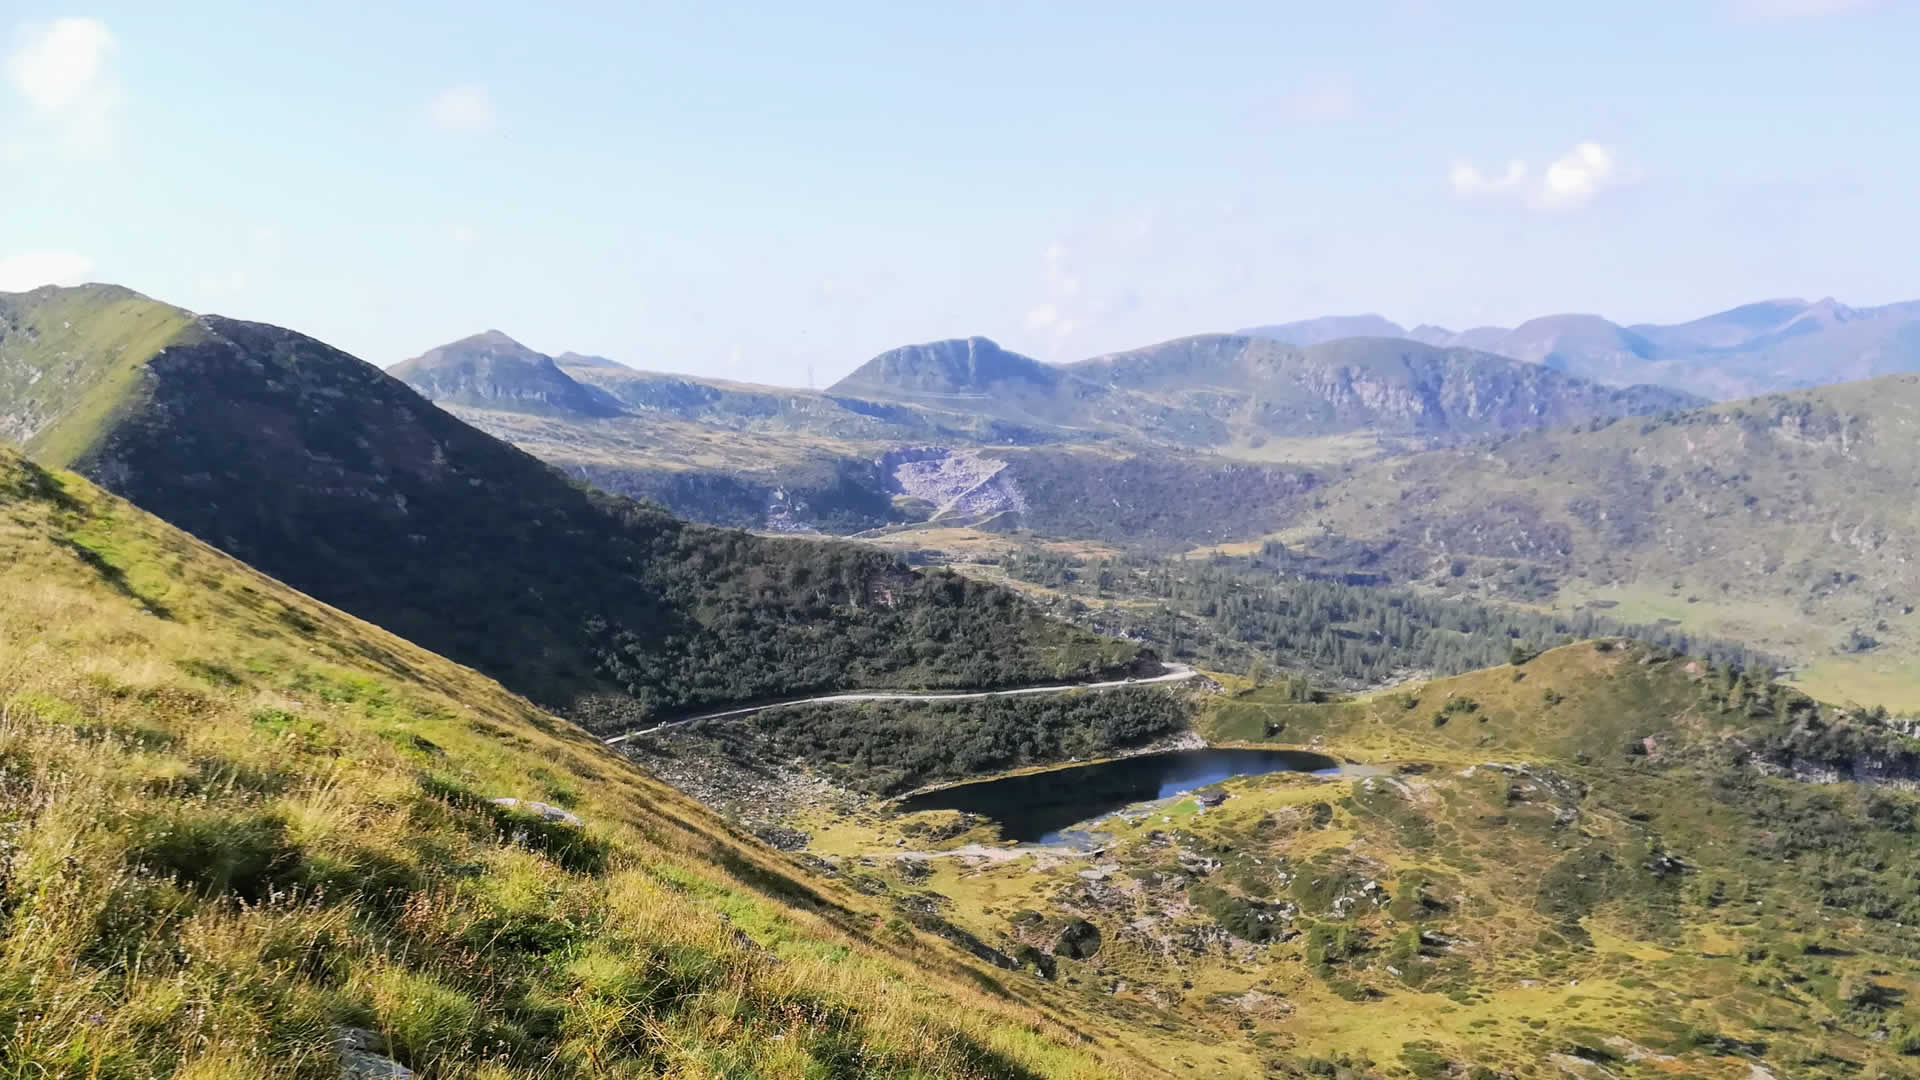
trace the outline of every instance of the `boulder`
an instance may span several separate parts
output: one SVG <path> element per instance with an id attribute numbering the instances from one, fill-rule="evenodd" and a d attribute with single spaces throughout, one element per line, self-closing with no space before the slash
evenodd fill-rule
<path id="1" fill-rule="evenodd" d="M 488 800 L 494 805 L 511 810 L 518 810 L 538 816 L 548 821 L 582 827 L 586 824 L 582 819 L 562 808 L 537 801 L 526 801 L 510 796 Z"/>
<path id="2" fill-rule="evenodd" d="M 1053 955 L 1083 960 L 1089 959 L 1098 954 L 1102 941 L 1099 929 L 1087 920 L 1076 918 L 1065 925 L 1058 934 L 1052 947 Z"/>
<path id="3" fill-rule="evenodd" d="M 340 1076 L 345 1080 L 410 1080 L 415 1076 L 414 1072 L 385 1054 L 386 1042 L 380 1035 L 367 1029 L 352 1027 L 340 1027 L 335 1030 L 335 1045 L 340 1061 Z"/>

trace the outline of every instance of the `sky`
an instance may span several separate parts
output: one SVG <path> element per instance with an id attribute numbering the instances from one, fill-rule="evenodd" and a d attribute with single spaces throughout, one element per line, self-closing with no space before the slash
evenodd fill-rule
<path id="1" fill-rule="evenodd" d="M 604 354 L 640 368 L 794 385 L 826 385 L 876 353 L 907 343 L 978 334 L 1044 360 L 1067 361 L 1189 334 L 1364 311 L 1457 329 L 1573 310 L 1630 322 L 1676 322 L 1764 297 L 1837 297 L 1856 306 L 1920 298 L 1919 0 L 1672 0 L 1562 3 L 1390 0 L 1326 2 L 850 3 L 423 2 L 357 5 L 99 3 L 82 9 L 0 0 L 0 290 L 108 280 L 190 309 L 288 325 L 383 366 L 491 327 L 544 351 Z"/>

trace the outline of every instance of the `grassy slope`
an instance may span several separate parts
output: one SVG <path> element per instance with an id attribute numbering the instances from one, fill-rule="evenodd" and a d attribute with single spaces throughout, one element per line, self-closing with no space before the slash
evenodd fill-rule
<path id="1" fill-rule="evenodd" d="M 1069 917 L 1091 919 L 1105 939 L 1096 959 L 1059 965 L 1123 1024 L 1168 1031 L 1195 1024 L 1278 1075 L 1316 1074 L 1344 1057 L 1352 1075 L 1462 1075 L 1474 1064 L 1508 1075 L 1603 1075 L 1571 1059 L 1585 1055 L 1616 1075 L 1746 1079 L 1757 1062 L 1779 1076 L 1911 1076 L 1920 1039 L 1903 1007 L 1920 991 L 1920 957 L 1908 928 L 1920 914 L 1910 853 L 1920 802 L 1894 790 L 1767 778 L 1760 767 L 1829 746 L 1912 746 L 1778 688 L 1726 682 L 1722 673 L 1633 645 L 1602 650 L 1588 642 L 1501 667 L 1330 705 L 1293 705 L 1274 689 L 1229 698 L 1202 725 L 1218 741 L 1297 746 L 1403 766 L 1371 780 L 1275 775 L 1229 781 L 1230 800 L 1210 811 L 1185 798 L 1114 830 L 1114 842 L 1094 858 L 988 861 L 936 858 L 927 877 L 880 873 L 885 888 L 942 893 L 981 938 L 1042 942 Z M 815 845 L 848 854 L 886 851 L 896 837 L 925 848 L 924 817 L 822 821 Z"/>
<path id="2" fill-rule="evenodd" d="M 110 286 L 89 286 L 70 290 L 46 290 L 0 297 L 0 402 L 0 413 L 18 417 L 18 427 L 0 421 L 0 437 L 20 439 L 35 456 L 64 467 L 79 459 L 104 435 L 111 418 L 135 391 L 146 359 L 191 332 L 191 314 L 153 303 L 129 291 Z"/>
<path id="3" fill-rule="evenodd" d="M 1030 981 L 986 975 L 946 947 L 900 927 L 885 931 L 866 900 L 803 874 L 564 724 L 482 677 L 282 586 L 68 474 L 48 473 L 0 450 L 0 1067 L 0 1073 L 36 1077 L 333 1077 L 332 1025 L 357 1023 L 386 1034 L 396 1055 L 431 1076 L 1106 1076 L 1140 1066 L 1072 1044 L 1062 1013 L 1029 1007 Z M 587 822 L 581 831 L 490 807 L 494 795 L 564 804 Z"/>
<path id="4" fill-rule="evenodd" d="M 1911 448 L 1920 423 L 1920 376 L 1903 375 L 1714 407 L 1667 421 L 1624 421 L 1596 430 L 1573 429 L 1519 437 L 1491 449 L 1443 451 L 1367 466 L 1319 493 L 1326 503 L 1282 539 L 1311 548 L 1326 534 L 1357 538 L 1390 553 L 1402 574 L 1500 597 L 1502 580 L 1536 570 L 1556 584 L 1546 602 L 1565 607 L 1596 603 L 1627 622 L 1673 619 L 1685 627 L 1808 661 L 1822 696 L 1920 708 L 1920 623 L 1910 599 L 1920 588 L 1919 512 L 1910 496 L 1920 474 Z M 1855 629 L 1883 643 L 1879 650 L 1846 653 L 1840 647 Z"/>

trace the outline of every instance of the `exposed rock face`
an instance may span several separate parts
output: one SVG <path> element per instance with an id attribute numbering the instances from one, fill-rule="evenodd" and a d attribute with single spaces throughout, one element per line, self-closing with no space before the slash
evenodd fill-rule
<path id="1" fill-rule="evenodd" d="M 958 451 L 934 447 L 913 447 L 889 452 L 877 462 L 884 473 L 891 475 L 896 492 L 926 501 L 936 507 L 936 514 L 984 514 L 1007 511 L 1026 512 L 1027 503 L 1006 461 L 975 451 Z"/>

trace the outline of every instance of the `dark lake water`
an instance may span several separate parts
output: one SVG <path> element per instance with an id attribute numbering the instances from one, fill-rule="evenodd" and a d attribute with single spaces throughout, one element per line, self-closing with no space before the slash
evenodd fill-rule
<path id="1" fill-rule="evenodd" d="M 1189 792 L 1232 777 L 1287 771 L 1337 772 L 1340 763 L 1327 756 L 1299 751 L 1242 749 L 1201 749 L 1162 752 L 1079 766 L 962 784 L 912 796 L 899 803 L 901 813 L 948 809 L 977 813 L 999 822 L 1003 839 L 1016 842 L 1053 843 L 1067 827 L 1134 805 Z"/>

